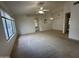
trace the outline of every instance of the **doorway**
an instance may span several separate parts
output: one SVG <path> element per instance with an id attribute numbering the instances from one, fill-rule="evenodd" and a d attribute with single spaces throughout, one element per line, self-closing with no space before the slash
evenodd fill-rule
<path id="1" fill-rule="evenodd" d="M 70 16 L 71 16 L 70 12 L 69 12 L 65 14 L 65 33 L 68 37 L 69 31 L 69 24 Z"/>
<path id="2" fill-rule="evenodd" d="M 34 20 L 35 28 L 35 32 L 38 32 L 39 30 L 39 20 L 37 19 Z"/>

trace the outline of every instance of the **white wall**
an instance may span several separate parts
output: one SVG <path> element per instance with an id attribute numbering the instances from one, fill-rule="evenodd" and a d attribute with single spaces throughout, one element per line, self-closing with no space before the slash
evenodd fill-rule
<path id="1" fill-rule="evenodd" d="M 42 15 L 40 16 L 39 17 L 39 23 L 40 31 L 51 30 L 52 28 L 52 21 L 50 19 L 50 15 L 44 16 L 46 15 Z M 47 19 L 46 23 L 44 23 L 44 19 Z"/>
<path id="2" fill-rule="evenodd" d="M 26 34 L 35 32 L 34 19 L 32 16 L 30 17 L 31 16 L 21 15 L 20 16 L 16 16 L 16 23 L 19 35 L 20 34 Z"/>
<path id="3" fill-rule="evenodd" d="M 63 6 L 62 6 L 58 8 L 57 7 L 54 11 L 53 9 L 52 15 L 53 13 L 53 17 L 54 19 L 52 25 L 52 29 L 63 31 L 63 27 L 64 17 L 64 13 Z"/>
<path id="4" fill-rule="evenodd" d="M 69 34 L 69 38 L 76 39 L 74 40 L 79 40 L 79 4 L 75 5 L 72 5 L 71 13 L 70 24 Z"/>
<path id="5" fill-rule="evenodd" d="M 15 35 L 11 40 L 7 41 L 5 37 L 4 29 L 3 26 L 1 18 L 0 20 L 0 57 L 10 57 L 10 54 L 12 50 L 14 42 L 16 38 L 17 34 L 15 34 Z M 6 8 L 0 1 L 0 8 L 8 12 L 10 11 L 7 9 Z"/>
<path id="6" fill-rule="evenodd" d="M 73 1 L 69 2 L 69 1 L 65 3 L 64 6 L 64 13 L 66 13 L 71 12 L 72 2 Z"/>

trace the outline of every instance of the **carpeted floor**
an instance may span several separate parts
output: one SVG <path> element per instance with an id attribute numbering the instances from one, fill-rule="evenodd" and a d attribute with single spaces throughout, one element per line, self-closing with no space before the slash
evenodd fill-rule
<path id="1" fill-rule="evenodd" d="M 46 31 L 34 33 L 32 34 L 24 35 L 20 36 L 18 40 L 17 40 L 15 44 L 12 52 L 11 57 L 14 57 L 21 58 L 19 57 L 24 58 L 22 57 L 29 58 L 38 58 L 36 57 L 41 58 L 49 58 L 47 57 L 52 58 L 67 58 L 67 57 L 69 58 L 72 57 L 70 58 L 75 57 L 79 57 L 79 42 L 68 39 L 67 38 L 65 35 L 58 31 L 52 30 L 48 31 Z"/>

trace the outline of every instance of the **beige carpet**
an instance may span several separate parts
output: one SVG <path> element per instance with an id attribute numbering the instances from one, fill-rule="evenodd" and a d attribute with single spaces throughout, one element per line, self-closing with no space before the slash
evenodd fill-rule
<path id="1" fill-rule="evenodd" d="M 42 58 L 47 58 L 48 57 L 55 58 L 55 57 L 59 58 L 62 57 L 60 58 L 65 57 L 72 57 L 70 58 L 75 57 L 79 57 L 79 42 L 78 42 L 71 40 L 67 39 L 65 35 L 64 36 L 61 32 L 57 31 L 51 30 L 50 31 L 46 31 L 34 33 L 33 34 L 25 35 L 20 36 L 18 40 L 17 40 L 15 45 L 14 46 L 11 56 L 12 57 L 20 57 L 18 58 L 22 57 L 23 59 L 23 57 L 30 58 L 28 57 L 33 58 L 37 58 L 35 57 Z"/>

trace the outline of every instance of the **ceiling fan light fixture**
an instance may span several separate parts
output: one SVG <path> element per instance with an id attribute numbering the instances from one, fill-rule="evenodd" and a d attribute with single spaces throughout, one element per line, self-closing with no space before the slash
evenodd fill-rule
<path id="1" fill-rule="evenodd" d="M 44 11 L 38 11 L 39 14 L 44 14 Z"/>

